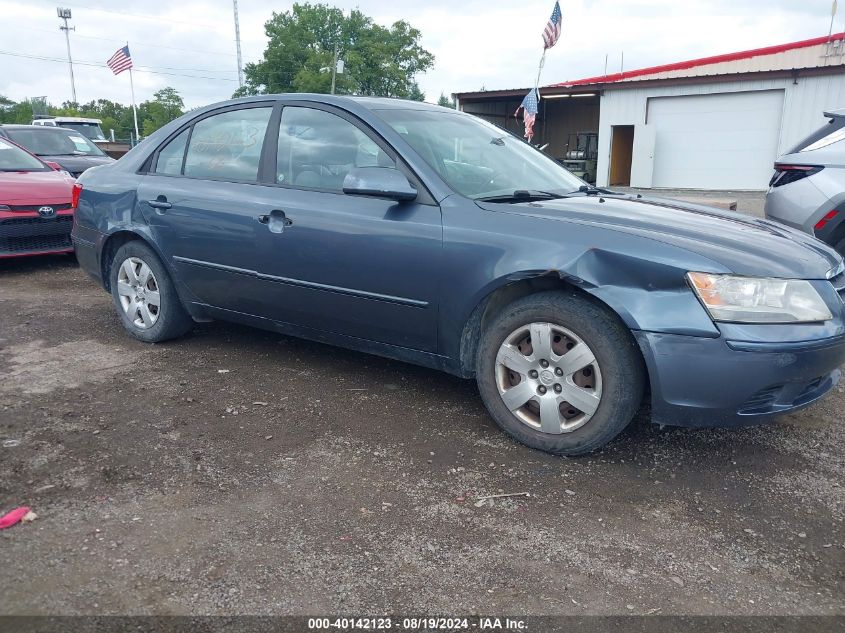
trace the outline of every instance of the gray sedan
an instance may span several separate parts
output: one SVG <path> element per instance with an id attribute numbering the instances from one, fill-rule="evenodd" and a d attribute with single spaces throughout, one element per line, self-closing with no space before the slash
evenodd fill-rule
<path id="1" fill-rule="evenodd" d="M 624 429 L 647 398 L 655 423 L 690 425 L 742 425 L 807 405 L 830 391 L 840 378 L 845 351 L 845 267 L 841 257 L 816 239 L 775 223 L 679 202 L 654 200 L 593 188 L 520 139 L 469 114 L 411 101 L 299 94 L 250 97 L 198 109 L 163 127 L 117 162 L 88 170 L 79 178 L 73 239 L 81 266 L 112 295 L 114 307 L 128 333 L 141 341 L 159 342 L 186 334 L 195 321 L 214 319 L 233 321 L 403 360 L 475 379 L 488 412 L 503 431 L 530 446 L 557 454 L 581 454 L 604 445 Z M 282 375 L 269 375 L 266 384 L 283 392 L 289 388 Z"/>

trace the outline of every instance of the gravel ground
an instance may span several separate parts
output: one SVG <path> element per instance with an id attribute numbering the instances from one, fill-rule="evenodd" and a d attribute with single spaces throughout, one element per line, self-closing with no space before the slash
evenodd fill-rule
<path id="1" fill-rule="evenodd" d="M 293 614 L 382 612 L 560 614 L 845 614 L 843 595 L 845 491 L 845 394 L 841 385 L 823 402 L 768 426 L 731 430 L 659 428 L 639 420 L 602 452 L 579 459 L 554 458 L 505 439 L 484 412 L 473 383 L 414 366 L 221 323 L 199 325 L 191 336 L 167 344 L 145 345 L 125 336 L 107 297 L 68 257 L 22 259 L 0 262 L 0 510 L 30 504 L 40 518 L 1 532 L 0 614 Z M 530 493 L 478 504 L 480 494 Z"/>

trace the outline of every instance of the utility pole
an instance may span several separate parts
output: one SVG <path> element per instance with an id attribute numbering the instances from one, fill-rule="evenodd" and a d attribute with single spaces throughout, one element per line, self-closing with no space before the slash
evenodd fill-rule
<path id="1" fill-rule="evenodd" d="M 336 42 L 334 46 L 333 60 L 332 71 L 331 90 L 331 94 L 334 95 L 336 86 L 336 78 L 338 63 L 338 46 Z"/>
<path id="2" fill-rule="evenodd" d="M 237 0 L 233 0 L 234 20 L 236 40 L 237 60 L 237 65 L 239 86 L 243 88 L 244 82 L 243 76 L 242 57 L 239 23 L 239 17 L 238 4 Z"/>
<path id="3" fill-rule="evenodd" d="M 70 76 L 72 92 L 72 100 L 75 104 L 77 100 L 75 85 L 75 82 L 73 70 L 73 65 L 69 37 L 69 30 L 75 30 L 75 27 L 68 27 L 68 20 L 72 18 L 71 9 L 65 8 L 57 7 L 57 14 L 59 18 L 63 20 L 64 24 L 58 28 L 65 32 L 67 48 L 67 52 Z"/>

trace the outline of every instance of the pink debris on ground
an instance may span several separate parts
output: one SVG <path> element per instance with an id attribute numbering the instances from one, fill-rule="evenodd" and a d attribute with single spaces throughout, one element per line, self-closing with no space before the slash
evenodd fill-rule
<path id="1" fill-rule="evenodd" d="M 0 529 L 6 529 L 18 523 L 25 516 L 30 512 L 30 508 L 25 506 L 14 509 L 0 518 Z"/>

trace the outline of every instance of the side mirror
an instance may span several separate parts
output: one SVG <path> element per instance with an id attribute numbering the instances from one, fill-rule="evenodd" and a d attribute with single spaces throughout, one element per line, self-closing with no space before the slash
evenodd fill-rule
<path id="1" fill-rule="evenodd" d="M 343 183 L 343 190 L 345 194 L 372 196 L 399 201 L 410 201 L 416 199 L 418 193 L 408 180 L 406 176 L 397 169 L 390 167 L 358 167 L 351 170 L 346 176 Z"/>
<path id="2" fill-rule="evenodd" d="M 63 171 L 63 169 L 58 163 L 51 161 L 44 161 L 47 166 L 56 171 Z"/>

